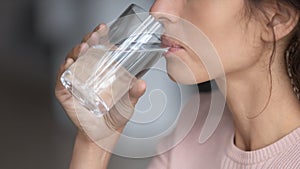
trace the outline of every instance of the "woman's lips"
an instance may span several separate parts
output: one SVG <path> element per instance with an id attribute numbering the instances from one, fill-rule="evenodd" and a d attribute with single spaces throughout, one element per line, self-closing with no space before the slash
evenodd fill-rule
<path id="1" fill-rule="evenodd" d="M 183 48 L 179 43 L 172 39 L 164 35 L 163 34 L 161 38 L 162 40 L 162 47 L 165 48 L 169 48 L 168 53 L 167 51 L 166 57 L 169 53 L 173 53 L 183 49 Z"/>

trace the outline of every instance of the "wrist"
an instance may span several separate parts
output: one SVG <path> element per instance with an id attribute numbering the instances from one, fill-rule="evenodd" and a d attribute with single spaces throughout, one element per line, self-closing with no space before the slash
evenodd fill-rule
<path id="1" fill-rule="evenodd" d="M 82 131 L 78 131 L 76 137 L 76 144 L 78 144 L 86 147 L 86 150 L 93 149 L 91 150 L 95 150 L 96 148 L 96 150 L 100 148 L 92 139 L 90 139 L 88 135 Z"/>
<path id="2" fill-rule="evenodd" d="M 76 138 L 76 142 L 75 144 L 83 146 L 87 149 L 85 150 L 99 150 L 103 151 L 100 145 L 107 145 L 103 147 L 109 148 L 107 147 L 108 143 L 111 145 L 108 147 L 114 147 L 114 146 L 118 140 L 120 136 L 120 135 L 125 127 L 121 127 L 115 131 L 115 134 L 113 134 L 107 138 L 102 139 L 104 140 L 99 140 L 96 142 L 87 135 L 84 131 L 78 130 L 77 133 Z"/>
<path id="3" fill-rule="evenodd" d="M 94 142 L 84 133 L 80 131 L 78 131 L 75 142 L 72 159 L 70 165 L 70 169 L 80 169 L 84 168 L 93 169 L 106 169 L 107 166 L 111 155 L 111 153 L 102 148 Z"/>

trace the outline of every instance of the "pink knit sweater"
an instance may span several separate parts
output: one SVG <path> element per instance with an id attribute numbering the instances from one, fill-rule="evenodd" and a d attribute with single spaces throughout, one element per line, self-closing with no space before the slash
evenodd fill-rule
<path id="1" fill-rule="evenodd" d="M 233 142 L 234 138 L 234 127 L 230 112 L 226 109 L 218 127 L 212 136 L 205 143 L 201 144 L 198 141 L 199 135 L 207 113 L 209 102 L 203 100 L 201 95 L 201 103 L 200 112 L 194 125 L 190 133 L 177 145 L 172 149 L 155 157 L 151 163 L 148 169 L 220 169 L 218 168 L 227 169 L 260 169 L 264 168 L 273 169 L 300 169 L 300 128 L 296 129 L 273 144 L 258 150 L 252 151 L 244 151 L 236 147 Z M 186 109 L 183 114 L 188 113 L 188 109 Z M 172 137 L 165 139 L 169 141 Z M 163 147 L 164 142 L 162 142 Z"/>

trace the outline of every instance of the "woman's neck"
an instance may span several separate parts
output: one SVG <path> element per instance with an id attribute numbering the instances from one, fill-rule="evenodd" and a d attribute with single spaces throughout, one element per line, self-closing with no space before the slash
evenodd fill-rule
<path id="1" fill-rule="evenodd" d="M 285 70 L 283 62 L 281 61 L 272 65 L 272 78 L 268 75 L 269 71 L 264 72 L 254 67 L 239 73 L 233 73 L 227 76 L 226 83 L 227 94 L 226 98 L 228 106 L 232 113 L 235 125 L 235 144 L 240 148 L 244 150 L 254 150 L 270 145 L 300 126 L 300 103 L 297 99 L 292 90 L 289 79 L 285 71 L 276 71 L 279 70 Z M 270 78 L 272 81 L 272 87 L 270 84 Z"/>

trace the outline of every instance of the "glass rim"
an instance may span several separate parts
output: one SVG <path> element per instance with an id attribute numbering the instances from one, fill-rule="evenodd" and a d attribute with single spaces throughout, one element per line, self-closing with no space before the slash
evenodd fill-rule
<path id="1" fill-rule="evenodd" d="M 150 12 L 146 10 L 140 6 L 136 4 L 133 3 L 131 4 L 125 8 L 125 9 L 121 14 L 119 17 L 121 17 L 128 16 L 129 10 L 134 10 L 132 11 L 136 14 L 141 13 L 145 13 Z"/>

